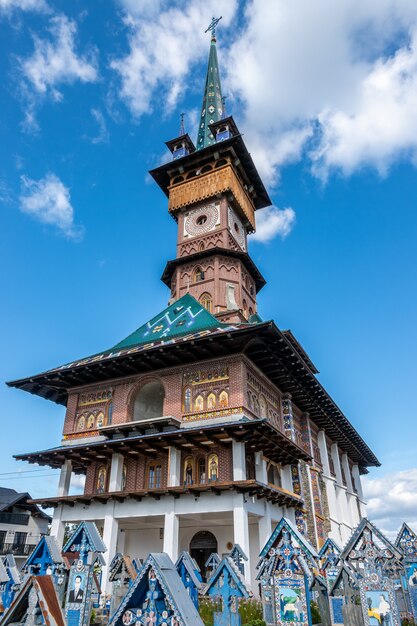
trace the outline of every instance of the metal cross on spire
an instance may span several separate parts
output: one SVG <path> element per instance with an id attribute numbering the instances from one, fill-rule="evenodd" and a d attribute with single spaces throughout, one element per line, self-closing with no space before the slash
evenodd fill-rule
<path id="1" fill-rule="evenodd" d="M 213 17 L 208 27 L 205 31 L 205 33 L 211 31 L 212 35 L 212 39 L 215 39 L 215 33 L 216 27 L 219 22 L 222 18 L 222 16 L 218 17 L 220 18 L 215 18 Z"/>

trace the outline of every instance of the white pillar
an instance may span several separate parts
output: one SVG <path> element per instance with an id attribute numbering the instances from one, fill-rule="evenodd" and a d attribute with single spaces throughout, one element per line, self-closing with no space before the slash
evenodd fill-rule
<path id="1" fill-rule="evenodd" d="M 171 510 L 165 512 L 163 547 L 163 551 L 169 555 L 174 564 L 178 558 L 179 546 L 179 518 L 175 513 L 172 506 Z"/>
<path id="2" fill-rule="evenodd" d="M 255 468 L 256 480 L 266 485 L 268 481 L 267 478 L 267 466 L 266 461 L 263 457 L 263 452 L 255 452 Z"/>
<path id="3" fill-rule="evenodd" d="M 269 539 L 271 535 L 271 517 L 270 506 L 269 504 L 265 499 L 264 504 L 265 510 L 264 515 L 259 518 L 258 522 L 259 544 L 259 552 L 261 552 L 264 547 Z"/>
<path id="4" fill-rule="evenodd" d="M 344 472 L 348 491 L 353 492 L 353 486 L 351 473 L 347 454 L 343 452 L 342 457 L 342 465 Z"/>
<path id="5" fill-rule="evenodd" d="M 248 513 L 245 504 L 243 494 L 234 494 L 233 499 L 234 500 L 233 509 L 234 542 L 240 545 L 248 560 L 244 562 L 244 578 L 250 590 L 251 587 L 250 549 L 249 542 L 249 528 Z"/>
<path id="6" fill-rule="evenodd" d="M 321 429 L 318 433 L 318 445 L 320 452 L 321 459 L 323 467 L 323 474 L 330 477 L 330 469 L 329 462 L 327 445 L 325 432 Z"/>
<path id="7" fill-rule="evenodd" d="M 61 465 L 61 469 L 58 486 L 57 496 L 60 497 L 68 496 L 69 492 L 72 474 L 72 464 L 71 460 L 66 460 L 62 466 Z"/>
<path id="8" fill-rule="evenodd" d="M 326 490 L 331 528 L 330 536 L 339 544 L 344 542 L 340 530 L 340 524 L 337 501 L 336 498 L 336 480 L 331 476 L 326 437 L 325 432 L 321 429 L 318 433 L 318 443 L 323 469 L 323 478 Z"/>
<path id="9" fill-rule="evenodd" d="M 104 518 L 103 542 L 107 550 L 104 555 L 105 564 L 102 569 L 102 579 L 101 583 L 102 591 L 107 594 L 111 593 L 111 588 L 112 586 L 108 579 L 109 575 L 109 567 L 112 560 L 117 552 L 117 543 L 119 531 L 119 522 L 114 516 L 114 502 L 108 500 L 106 507 Z"/>
<path id="10" fill-rule="evenodd" d="M 246 480 L 246 464 L 245 443 L 233 440 L 232 447 L 233 469 L 233 481 L 241 481 Z"/>
<path id="11" fill-rule="evenodd" d="M 110 472 L 109 487 L 109 492 L 121 491 L 122 487 L 123 471 L 124 458 L 122 454 L 118 453 L 113 453 L 112 455 Z"/>
<path id="12" fill-rule="evenodd" d="M 361 482 L 360 473 L 358 465 L 354 465 L 352 468 L 352 475 L 354 483 L 356 488 L 358 501 L 361 517 L 367 517 L 366 501 L 365 501 Z"/>
<path id="13" fill-rule="evenodd" d="M 53 515 L 50 532 L 51 536 L 55 537 L 59 549 L 61 550 L 63 546 L 63 542 L 65 533 L 65 524 L 62 520 L 62 515 L 63 505 L 58 505 L 55 509 Z"/>
<path id="14" fill-rule="evenodd" d="M 168 465 L 168 486 L 172 487 L 180 485 L 181 475 L 181 455 L 180 450 L 174 447 L 170 446 L 169 448 Z"/>
<path id="15" fill-rule="evenodd" d="M 345 543 L 350 537 L 353 525 L 350 516 L 350 511 L 348 507 L 346 492 L 346 488 L 343 483 L 342 472 L 338 447 L 337 443 L 333 443 L 331 447 L 331 453 L 335 469 L 336 477 L 336 484 L 335 488 L 336 492 L 336 498 L 338 510 L 338 520 L 343 543 Z"/>
<path id="16" fill-rule="evenodd" d="M 281 468 L 281 480 L 282 488 L 293 493 L 294 489 L 293 486 L 291 465 L 286 465 Z"/>

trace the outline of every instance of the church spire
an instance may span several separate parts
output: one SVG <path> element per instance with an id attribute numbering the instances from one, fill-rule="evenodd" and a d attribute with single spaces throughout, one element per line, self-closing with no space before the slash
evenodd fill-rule
<path id="1" fill-rule="evenodd" d="M 197 141 L 197 150 L 202 149 L 213 144 L 215 140 L 209 126 L 212 123 L 221 120 L 223 116 L 223 103 L 217 55 L 215 28 L 221 18 L 214 18 L 205 32 L 211 31 L 211 40 L 207 74 L 198 134 Z"/>

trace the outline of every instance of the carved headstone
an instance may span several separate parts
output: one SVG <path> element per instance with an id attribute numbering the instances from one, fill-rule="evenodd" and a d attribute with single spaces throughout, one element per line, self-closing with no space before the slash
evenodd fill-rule
<path id="1" fill-rule="evenodd" d="M 208 581 L 204 594 L 217 604 L 214 614 L 214 626 L 241 626 L 241 618 L 239 614 L 239 600 L 249 597 L 249 593 L 246 587 L 244 578 L 236 565 L 230 556 L 226 556 L 222 560 Z"/>
<path id="2" fill-rule="evenodd" d="M 169 556 L 164 553 L 151 553 L 145 561 L 137 576 L 114 615 L 110 619 L 109 626 L 131 626 L 135 624 L 139 626 L 204 626 L 202 621 Z"/>
<path id="3" fill-rule="evenodd" d="M 258 565 L 259 572 L 257 578 L 261 583 L 264 619 L 268 626 L 274 626 L 289 622 L 299 624 L 303 626 L 311 626 L 310 599 L 310 585 L 313 581 L 313 574 L 317 566 L 318 555 L 316 551 L 301 533 L 289 520 L 282 518 L 276 527 L 261 553 Z"/>

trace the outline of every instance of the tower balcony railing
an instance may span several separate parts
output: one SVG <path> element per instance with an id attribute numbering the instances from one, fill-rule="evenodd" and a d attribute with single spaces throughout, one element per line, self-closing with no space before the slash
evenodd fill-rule
<path id="1" fill-rule="evenodd" d="M 5 543 L 0 546 L 0 555 L 4 555 L 11 554 L 15 556 L 28 556 L 33 550 L 36 544 L 21 544 Z"/>

